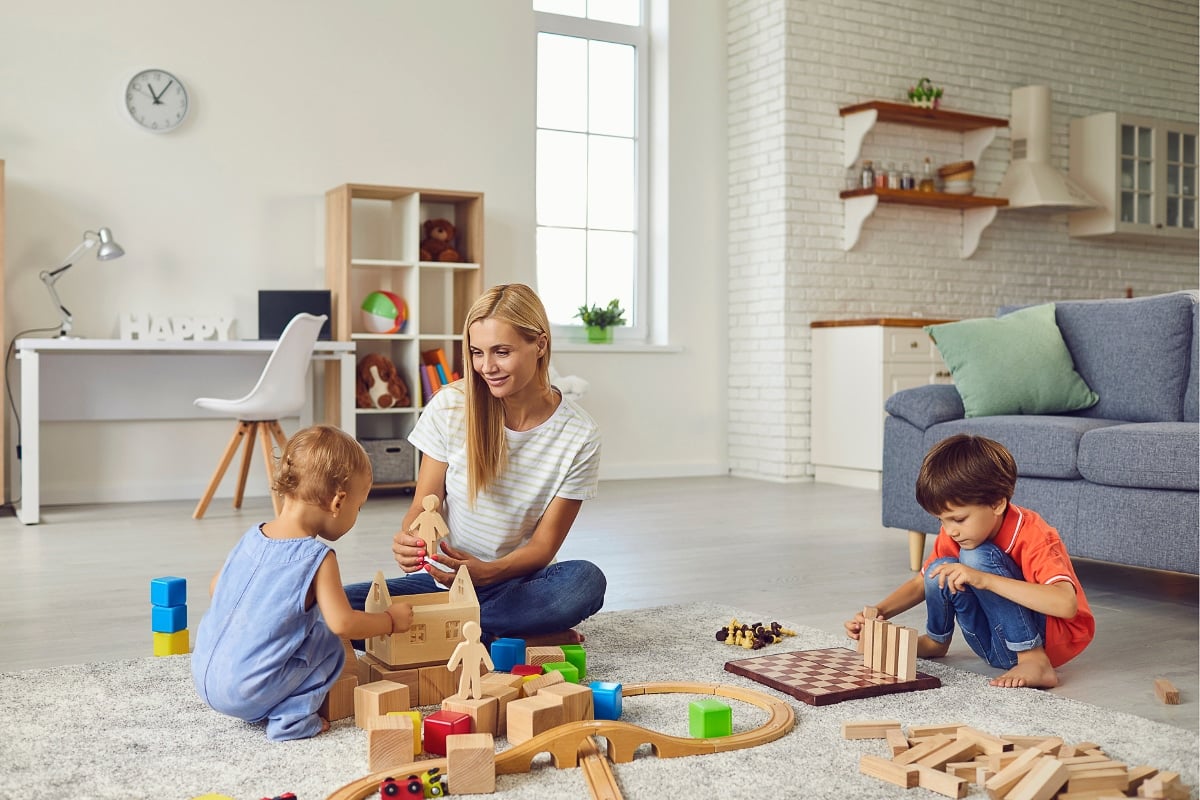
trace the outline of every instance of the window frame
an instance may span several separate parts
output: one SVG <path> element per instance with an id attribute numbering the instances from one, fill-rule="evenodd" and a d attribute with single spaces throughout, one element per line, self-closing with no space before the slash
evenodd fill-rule
<path id="1" fill-rule="evenodd" d="M 650 287 L 651 273 L 649 232 L 650 226 L 650 169 L 648 156 L 650 149 L 650 37 L 647 1 L 641 0 L 641 25 L 634 26 L 538 11 L 533 12 L 535 17 L 534 50 L 536 58 L 538 38 L 543 33 L 628 45 L 634 48 L 636 102 L 635 107 L 634 145 L 636 168 L 636 212 L 633 231 L 636 241 L 632 307 L 626 307 L 627 324 L 613 328 L 615 342 L 631 343 L 648 341 L 652 332 Z M 552 332 L 558 342 L 581 342 L 585 338 L 583 323 L 565 324 L 552 324 Z M 558 130 L 539 127 L 535 108 L 534 122 L 535 164 L 536 171 L 536 139 L 539 130 Z M 605 305 L 610 298 L 589 298 L 588 304 Z M 534 235 L 543 227 L 538 223 L 535 210 Z M 535 107 L 536 103 L 536 70 L 535 66 Z"/>

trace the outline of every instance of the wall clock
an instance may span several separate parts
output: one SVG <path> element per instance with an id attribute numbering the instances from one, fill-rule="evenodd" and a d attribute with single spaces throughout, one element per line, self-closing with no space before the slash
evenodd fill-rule
<path id="1" fill-rule="evenodd" d="M 137 73 L 128 81 L 125 91 L 124 106 L 131 119 L 142 128 L 151 132 L 162 133 L 173 131 L 183 123 L 189 110 L 189 98 L 184 84 L 170 72 L 160 69 L 146 69 Z"/>

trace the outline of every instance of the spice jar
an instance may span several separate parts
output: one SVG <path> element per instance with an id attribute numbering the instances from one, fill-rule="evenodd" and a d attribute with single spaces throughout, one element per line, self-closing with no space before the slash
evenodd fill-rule
<path id="1" fill-rule="evenodd" d="M 931 159 L 927 156 L 924 160 L 923 173 L 919 186 L 919 190 L 923 192 L 934 192 L 936 187 Z"/>
<path id="2" fill-rule="evenodd" d="M 873 167 L 873 162 L 870 160 L 864 160 L 860 177 L 860 188 L 874 188 L 875 182 L 875 173 Z"/>

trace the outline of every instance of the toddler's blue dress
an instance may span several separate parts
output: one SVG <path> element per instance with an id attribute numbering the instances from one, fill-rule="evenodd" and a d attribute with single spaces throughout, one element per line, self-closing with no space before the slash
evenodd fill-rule
<path id="1" fill-rule="evenodd" d="M 305 610 L 306 593 L 330 547 L 311 537 L 279 540 L 267 538 L 256 525 L 245 533 L 229 555 L 220 574 L 209 611 L 203 617 L 198 628 L 191 662 L 194 684 L 201 698 L 217 711 L 254 723 L 266 719 L 267 738 L 276 741 L 311 737 L 320 732 L 322 723 L 316 712 L 344 666 L 345 654 L 342 642 L 326 625 L 315 602 L 310 609 Z"/>

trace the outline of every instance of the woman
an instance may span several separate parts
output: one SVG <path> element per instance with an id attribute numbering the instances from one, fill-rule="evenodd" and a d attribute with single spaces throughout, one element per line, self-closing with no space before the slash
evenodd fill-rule
<path id="1" fill-rule="evenodd" d="M 484 640 L 518 636 L 530 644 L 578 643 L 584 639 L 572 627 L 601 609 L 607 580 L 597 566 L 585 561 L 554 561 L 584 501 L 596 495 L 600 447 L 598 429 L 592 418 L 549 383 L 551 346 L 548 317 L 538 296 L 524 284 L 494 286 L 476 301 L 466 316 L 463 339 L 464 379 L 443 387 L 430 401 L 407 439 L 423 454 L 413 501 L 393 542 L 393 554 L 405 577 L 387 580 L 391 595 L 425 593 L 448 587 L 459 567 L 466 566 L 479 597 Z M 426 552 L 425 543 L 408 530 L 431 493 L 440 499 L 450 532 L 438 553 Z M 345 587 L 353 606 L 361 609 L 371 585 L 365 582 Z M 426 564 L 426 555 L 446 569 Z"/>

